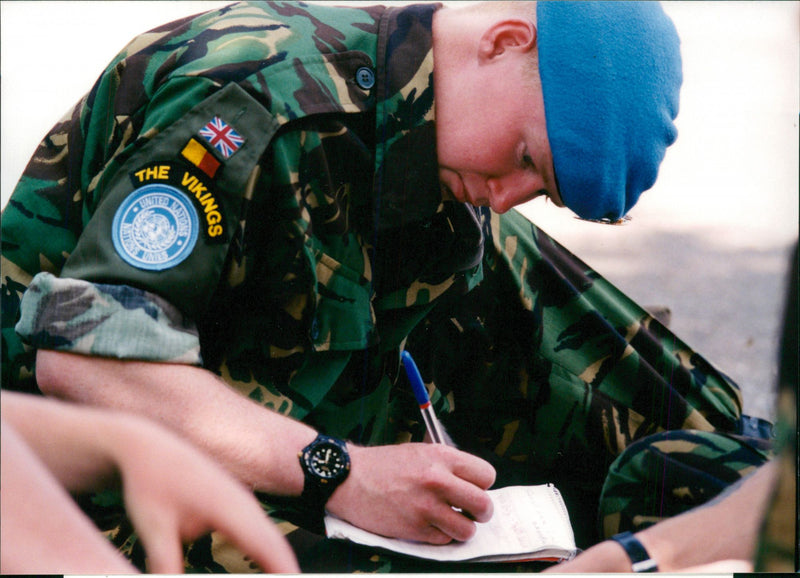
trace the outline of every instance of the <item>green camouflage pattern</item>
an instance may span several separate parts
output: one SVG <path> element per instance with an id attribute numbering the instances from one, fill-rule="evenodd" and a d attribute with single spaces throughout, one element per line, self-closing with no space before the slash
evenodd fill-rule
<path id="1" fill-rule="evenodd" d="M 777 478 L 762 523 L 759 541 L 754 564 L 754 571 L 767 573 L 796 572 L 800 571 L 800 539 L 798 539 L 798 505 L 797 418 L 796 375 L 795 376 L 795 391 L 787 388 L 779 393 L 778 404 L 777 438 L 776 445 L 778 469 Z"/>
<path id="2" fill-rule="evenodd" d="M 784 573 L 800 571 L 800 522 L 798 516 L 798 424 L 797 420 L 798 384 L 800 377 L 800 319 L 797 314 L 800 297 L 798 271 L 800 267 L 800 248 L 796 243 L 790 258 L 781 345 L 778 380 L 779 388 L 778 395 L 775 450 L 777 455 L 778 475 L 762 523 L 759 541 L 754 563 L 754 572 Z"/>
<path id="3" fill-rule="evenodd" d="M 174 307 L 157 295 L 137 294 L 133 291 L 120 291 L 116 285 L 97 284 L 75 279 L 59 278 L 45 272 L 36 276 L 25 294 L 23 313 L 17 327 L 20 333 L 31 336 L 29 342 L 33 347 L 52 346 L 55 338 L 69 344 L 70 351 L 103 357 L 113 356 L 134 357 L 143 352 L 150 357 L 165 357 L 176 363 L 199 364 L 201 359 L 198 335 L 192 328 L 183 326 L 181 317 Z M 117 343 L 112 350 L 104 349 L 104 345 L 117 342 L 120 331 L 124 331 L 126 338 L 123 343 Z M 57 337 L 52 330 L 54 324 L 60 328 Z M 127 355 L 122 347 L 129 347 L 132 353 Z M 67 318 L 69 322 L 61 324 L 62 318 Z"/>
<path id="4" fill-rule="evenodd" d="M 441 401 L 438 411 L 454 410 L 443 418 L 451 434 L 462 446 L 496 463 L 499 484 L 554 482 L 562 491 L 576 530 L 576 538 L 582 546 L 602 540 L 604 521 L 596 512 L 623 514 L 622 503 L 611 500 L 620 479 L 607 477 L 613 464 L 628 447 L 643 440 L 628 456 L 647 452 L 652 435 L 671 430 L 700 430 L 725 449 L 706 454 L 700 445 L 687 451 L 699 463 L 715 469 L 719 460 L 732 474 L 725 479 L 729 483 L 768 457 L 764 446 L 742 459 L 738 445 L 723 442 L 736 432 L 741 410 L 741 394 L 735 385 L 652 316 L 546 234 L 515 211 L 487 218 L 487 251 L 484 256 L 484 280 L 474 291 L 448 305 L 439 305 L 409 337 L 407 348 L 413 352 L 424 378 Z M 622 493 L 646 503 L 648 486 L 625 485 Z M 722 483 L 694 492 L 707 499 L 717 494 Z M 690 506 L 689 501 L 675 499 L 673 514 Z M 640 469 L 640 482 L 656 474 Z M 704 485 L 706 480 L 698 477 L 693 483 Z M 606 487 L 602 502 L 599 489 Z"/>
<path id="5" fill-rule="evenodd" d="M 35 347 L 128 359 L 201 364 L 257 403 L 363 445 L 421 440 L 425 431 L 398 359 L 401 346 L 414 353 L 437 411 L 460 446 L 495 463 L 501 484 L 553 482 L 562 490 L 582 547 L 598 541 L 597 512 L 609 468 L 626 449 L 660 431 L 691 429 L 711 438 L 733 433 L 742 407 L 738 388 L 639 306 L 514 210 L 504 215 L 441 200 L 435 151 L 431 30 L 433 6 L 344 8 L 294 3 L 242 3 L 163 26 L 137 38 L 111 63 L 90 92 L 41 142 L 2 216 L 3 387 L 35 392 Z M 189 196 L 202 224 L 196 247 L 184 262 L 155 274 L 122 261 L 108 237 L 121 204 L 144 185 L 164 181 Z M 303 569 L 322 571 L 420 571 L 420 564 L 321 539 L 318 526 L 302 520 L 290 505 L 259 496 L 298 551 Z M 145 557 L 116 496 L 89 496 L 83 503 L 114 543 L 142 569 Z M 218 115 L 243 135 L 246 143 L 228 158 L 207 147 L 216 171 L 184 154 L 200 127 Z M 187 548 L 188 570 L 251 572 L 253 566 L 213 534 Z M 751 464 L 725 452 L 708 456 L 697 448 L 698 461 L 723 462 L 732 471 L 747 471 Z M 358 81 L 365 68 L 375 73 L 375 86 L 364 89 Z M 639 515 L 622 505 L 629 520 Z"/>
<path id="6" fill-rule="evenodd" d="M 765 440 L 756 440 L 735 435 L 691 430 L 675 430 L 649 437 L 630 446 L 610 468 L 600 502 L 601 536 L 608 538 L 622 531 L 638 532 L 664 519 L 701 505 L 747 475 L 751 474 L 771 456 L 771 444 Z M 643 485 L 648 491 L 642 492 Z"/>

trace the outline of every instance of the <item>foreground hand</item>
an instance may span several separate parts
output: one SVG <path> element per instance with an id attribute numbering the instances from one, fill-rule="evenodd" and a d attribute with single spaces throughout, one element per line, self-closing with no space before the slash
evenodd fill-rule
<path id="1" fill-rule="evenodd" d="M 295 556 L 282 534 L 266 515 L 254 496 L 226 472 L 198 450 L 160 428 L 152 427 L 131 441 L 131 446 L 118 452 L 117 466 L 121 473 L 127 511 L 142 541 L 148 556 L 148 571 L 154 573 L 174 573 L 184 571 L 182 543 L 191 541 L 212 530 L 217 530 L 267 572 L 300 573 Z"/>
<path id="2" fill-rule="evenodd" d="M 0 418 L 0 484 L 2 491 L 0 502 L 0 574 L 38 575 L 51 574 L 130 574 L 137 571 L 101 534 L 93 523 L 79 508 L 71 496 L 14 428 Z"/>
<path id="3" fill-rule="evenodd" d="M 409 443 L 397 445 L 364 448 L 349 445 L 352 467 L 350 476 L 334 493 L 327 505 L 329 511 L 363 529 L 386 536 L 437 544 L 469 540 L 476 531 L 475 522 L 486 522 L 492 517 L 493 505 L 486 491 L 495 482 L 495 469 L 482 459 L 448 446 L 437 444 Z"/>
<path id="4" fill-rule="evenodd" d="M 127 512 L 147 552 L 150 573 L 176 573 L 184 570 L 182 545 L 216 529 L 267 572 L 300 572 L 294 554 L 282 534 L 264 513 L 256 498 L 226 471 L 195 447 L 157 423 L 125 413 L 90 408 L 14 392 L 0 392 L 3 427 L 3 487 L 15 497 L 2 501 L 4 529 L 7 515 L 17 513 L 10 507 L 23 503 L 26 517 L 13 527 L 13 534 L 1 532 L 4 547 L 9 536 L 24 546 L 29 556 L 9 558 L 5 546 L 1 563 L 21 561 L 20 569 L 51 568 L 60 561 L 81 573 L 120 573 L 134 571 L 74 503 L 66 491 L 83 492 L 106 486 L 111 480 L 121 480 Z M 27 461 L 17 460 L 17 465 L 10 466 L 14 439 L 20 449 L 28 451 Z M 50 492 L 30 490 L 37 482 L 50 488 Z M 27 494 L 37 496 L 32 500 L 24 500 Z M 36 516 L 48 509 L 51 514 Z M 29 472 L 28 481 L 20 476 Z"/>

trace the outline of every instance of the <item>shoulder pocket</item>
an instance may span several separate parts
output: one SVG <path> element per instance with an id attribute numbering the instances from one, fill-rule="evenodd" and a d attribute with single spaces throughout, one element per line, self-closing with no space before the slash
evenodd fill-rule
<path id="1" fill-rule="evenodd" d="M 278 128 L 278 122 L 263 106 L 236 84 L 229 84 L 202 101 L 161 133 L 154 137 L 122 165 L 100 193 L 101 200 L 62 270 L 62 276 L 107 283 L 129 285 L 158 293 L 192 319 L 205 308 L 216 287 L 225 262 L 229 243 L 239 221 L 243 196 L 260 158 Z"/>

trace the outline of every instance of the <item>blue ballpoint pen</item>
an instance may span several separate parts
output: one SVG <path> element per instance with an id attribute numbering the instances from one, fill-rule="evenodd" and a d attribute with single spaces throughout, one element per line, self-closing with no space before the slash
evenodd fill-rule
<path id="1" fill-rule="evenodd" d="M 434 411 L 419 371 L 412 357 L 406 350 L 401 353 L 401 359 L 410 382 L 416 399 L 419 406 L 428 433 L 434 443 L 447 444 L 446 439 L 441 425 Z"/>

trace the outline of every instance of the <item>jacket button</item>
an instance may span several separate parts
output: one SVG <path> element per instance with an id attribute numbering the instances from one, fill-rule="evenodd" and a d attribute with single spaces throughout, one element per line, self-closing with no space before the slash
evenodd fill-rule
<path id="1" fill-rule="evenodd" d="M 375 74 L 371 68 L 367 67 L 360 67 L 356 72 L 355 78 L 356 82 L 362 89 L 367 90 L 371 89 L 375 83 Z"/>

